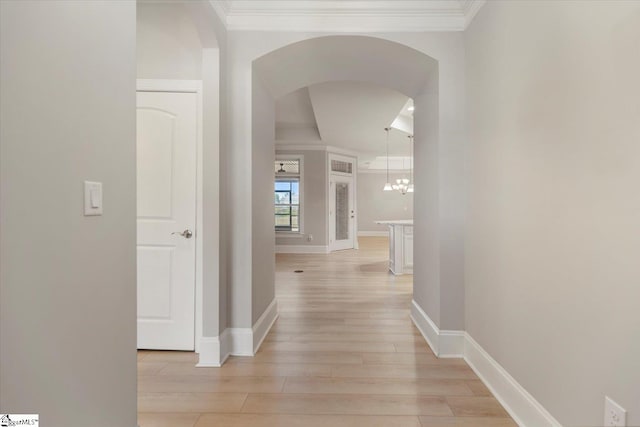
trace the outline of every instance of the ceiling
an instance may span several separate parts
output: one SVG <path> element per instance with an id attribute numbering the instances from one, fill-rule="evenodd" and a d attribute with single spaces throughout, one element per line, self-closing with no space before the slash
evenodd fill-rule
<path id="1" fill-rule="evenodd" d="M 377 169 L 386 167 L 386 136 L 385 127 L 395 126 L 389 133 L 389 154 L 391 158 L 391 169 L 403 169 L 401 162 L 405 161 L 405 169 L 409 166 L 408 159 L 402 159 L 409 156 L 409 142 L 408 135 L 412 133 L 413 125 L 412 113 L 407 109 L 413 105 L 411 99 L 396 91 L 370 83 L 348 81 L 321 83 L 300 89 L 276 100 L 276 141 L 278 145 L 329 145 L 358 153 L 361 169 Z"/>
<path id="2" fill-rule="evenodd" d="M 343 32 L 389 31 L 407 32 L 418 31 L 464 31 L 486 0 L 298 0 L 294 1 L 280 0 L 210 0 L 210 3 L 228 30 Z"/>

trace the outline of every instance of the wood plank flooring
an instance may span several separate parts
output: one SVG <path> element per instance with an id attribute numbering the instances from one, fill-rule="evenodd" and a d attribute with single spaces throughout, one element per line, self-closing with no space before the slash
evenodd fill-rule
<path id="1" fill-rule="evenodd" d="M 208 427 L 219 426 L 346 427 L 351 426 L 502 427 L 517 426 L 489 391 L 462 359 L 437 359 L 408 317 L 412 291 L 412 276 L 392 276 L 387 269 L 387 238 L 360 238 L 360 250 L 339 252 L 326 255 L 287 254 L 277 256 L 276 287 L 280 316 L 255 357 L 231 357 L 222 368 L 194 368 L 197 358 L 194 353 L 141 351 L 138 355 L 138 406 L 140 427 Z"/>

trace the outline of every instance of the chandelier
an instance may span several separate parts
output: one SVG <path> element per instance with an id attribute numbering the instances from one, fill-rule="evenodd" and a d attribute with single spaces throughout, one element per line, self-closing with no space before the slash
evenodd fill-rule
<path id="1" fill-rule="evenodd" d="M 384 191 L 388 191 L 397 190 L 403 195 L 414 192 L 413 178 L 412 165 L 413 161 L 412 157 L 413 135 L 408 135 L 409 141 L 409 147 L 410 177 L 405 179 L 405 177 L 396 179 L 396 184 L 391 184 L 389 180 L 389 132 L 390 128 L 385 128 L 386 133 L 387 151 L 387 178 L 386 183 L 383 189 Z M 404 166 L 404 157 L 403 159 L 403 168 Z"/>

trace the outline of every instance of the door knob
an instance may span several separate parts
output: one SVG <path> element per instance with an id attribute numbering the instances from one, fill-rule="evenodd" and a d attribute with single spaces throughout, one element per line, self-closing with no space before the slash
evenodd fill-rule
<path id="1" fill-rule="evenodd" d="M 177 234 L 187 239 L 190 239 L 193 235 L 192 231 L 188 229 L 183 230 L 185 231 L 179 232 L 173 232 L 170 234 L 174 235 Z"/>

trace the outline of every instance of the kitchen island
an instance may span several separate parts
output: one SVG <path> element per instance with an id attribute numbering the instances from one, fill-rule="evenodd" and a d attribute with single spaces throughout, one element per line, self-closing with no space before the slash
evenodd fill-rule
<path id="1" fill-rule="evenodd" d="M 389 229 L 389 268 L 393 274 L 397 275 L 408 274 L 413 274 L 413 220 L 380 220 L 375 223 L 387 225 Z"/>

